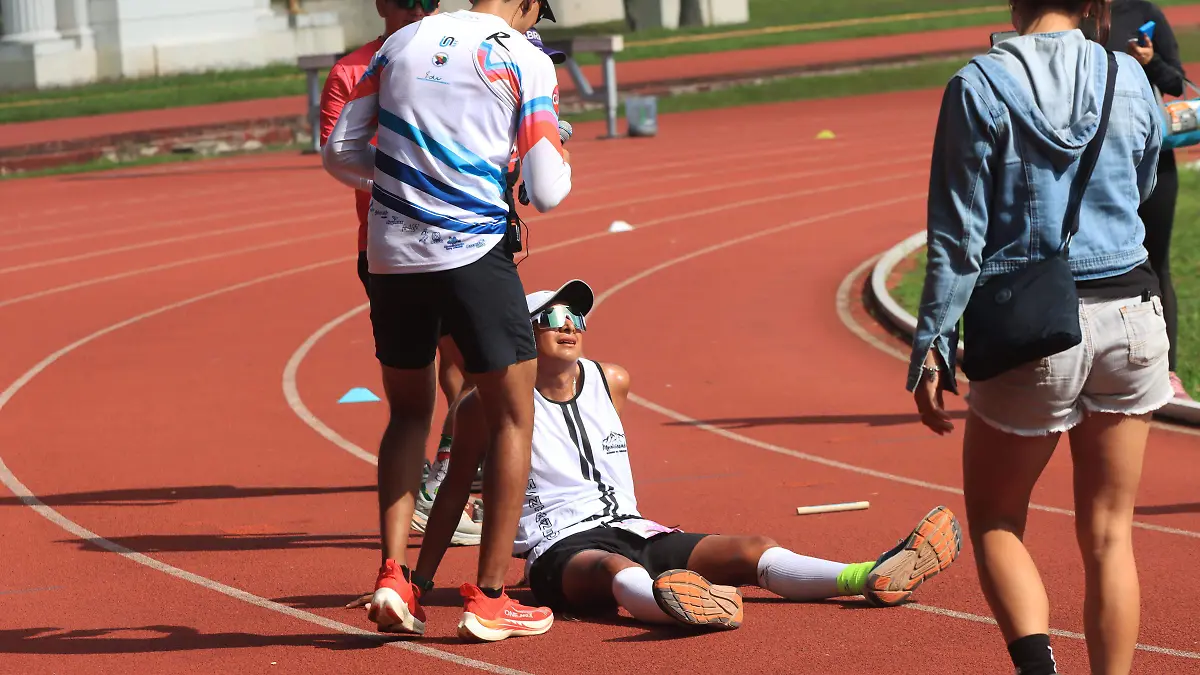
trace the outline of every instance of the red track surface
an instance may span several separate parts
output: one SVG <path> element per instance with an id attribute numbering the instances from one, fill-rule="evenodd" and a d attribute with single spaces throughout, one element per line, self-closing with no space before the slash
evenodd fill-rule
<path id="1" fill-rule="evenodd" d="M 978 589 L 971 552 L 918 593 L 920 611 L 866 609 L 856 602 L 795 605 L 750 591 L 745 627 L 730 634 L 687 636 L 618 623 L 559 621 L 549 635 L 485 646 L 461 645 L 453 635 L 460 604 L 454 586 L 472 577 L 477 549 L 452 549 L 429 598 L 430 634 L 405 652 L 350 633 L 372 629 L 363 612 L 340 607 L 372 584 L 378 563 L 373 466 L 343 450 L 356 445 L 372 453 L 384 421 L 383 406 L 335 404 L 353 386 L 379 387 L 367 320 L 354 271 L 352 199 L 308 157 L 280 155 L 0 185 L 0 324 L 0 456 L 12 475 L 67 521 L 54 522 L 0 490 L 0 671 L 18 673 L 197 672 L 460 672 L 501 667 L 529 673 L 605 672 L 614 675 L 655 672 L 965 673 L 1010 672 L 1003 645 Z M 696 531 L 769 534 L 794 550 L 835 559 L 870 560 L 940 502 L 960 512 L 959 437 L 937 439 L 917 424 L 903 384 L 904 364 L 854 335 L 836 302 L 848 276 L 875 255 L 922 226 L 928 155 L 938 100 L 937 91 L 665 116 L 656 140 L 591 141 L 598 128 L 581 128 L 573 142 L 578 187 L 558 212 L 530 217 L 533 255 L 520 266 L 527 289 L 546 288 L 578 275 L 604 294 L 589 335 L 588 355 L 627 366 L 638 398 L 625 416 L 645 514 Z M 1200 645 L 1196 590 L 1179 575 L 1200 551 L 1200 440 L 1160 428 L 1153 433 L 1139 512 L 1136 537 L 1143 588 L 1143 627 L 1137 673 L 1197 673 Z M 1032 513 L 1029 542 L 1052 595 L 1054 628 L 1081 631 L 1081 569 L 1069 516 L 1042 510 Z M 1071 509 L 1070 469 L 1064 447 L 1036 491 L 1037 504 Z M 796 505 L 870 499 L 870 511 L 799 518 Z M 313 432 L 285 397 L 293 363 L 298 396 L 342 447 Z M 1063 636 L 1054 645 L 1065 672 L 1086 671 L 1083 642 Z M 615 218 L 638 226 L 632 233 L 606 234 Z M 812 140 L 825 127 L 838 132 L 837 141 Z M 86 542 L 81 527 L 112 542 Z M 114 544 L 146 557 L 113 555 Z"/>

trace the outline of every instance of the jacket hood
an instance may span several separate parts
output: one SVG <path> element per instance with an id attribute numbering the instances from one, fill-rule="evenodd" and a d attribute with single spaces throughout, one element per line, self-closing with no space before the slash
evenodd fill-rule
<path id="1" fill-rule="evenodd" d="M 1103 47 L 1086 39 L 1080 29 L 1066 32 L 1035 34 L 1017 37 L 999 44 L 986 54 L 973 60 L 982 69 L 996 96 L 1008 109 L 1011 116 L 1026 132 L 1025 136 L 1038 142 L 1040 151 L 1057 162 L 1072 162 L 1078 157 L 1097 132 L 1107 75 L 1107 59 Z"/>

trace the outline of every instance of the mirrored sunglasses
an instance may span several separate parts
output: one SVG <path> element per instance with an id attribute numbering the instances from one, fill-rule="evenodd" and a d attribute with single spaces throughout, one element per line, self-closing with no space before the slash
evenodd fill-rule
<path id="1" fill-rule="evenodd" d="M 532 317 L 533 324 L 540 328 L 557 330 L 565 326 L 568 318 L 577 331 L 586 331 L 586 322 L 584 316 L 563 305 L 556 305 L 546 309 Z"/>
<path id="2" fill-rule="evenodd" d="M 397 0 L 397 4 L 402 8 L 407 9 L 414 9 L 419 6 L 427 13 L 431 13 L 439 7 L 440 0 Z"/>

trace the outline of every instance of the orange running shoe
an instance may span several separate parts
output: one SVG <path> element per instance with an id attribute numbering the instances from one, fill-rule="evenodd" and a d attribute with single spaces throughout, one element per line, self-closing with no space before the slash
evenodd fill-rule
<path id="1" fill-rule="evenodd" d="M 743 599 L 738 589 L 732 586 L 714 585 L 697 573 L 682 569 L 665 571 L 654 580 L 653 590 L 655 599 L 660 608 L 670 617 L 685 625 L 709 628 L 735 629 L 741 625 L 743 618 Z"/>
<path id="2" fill-rule="evenodd" d="M 376 589 L 368 608 L 368 618 L 376 623 L 379 632 L 424 635 L 426 616 L 419 602 L 420 591 L 405 574 L 403 569 L 394 559 L 387 559 L 381 568 L 377 580 Z"/>
<path id="3" fill-rule="evenodd" d="M 874 606 L 893 606 L 906 602 L 922 583 L 948 568 L 961 552 L 962 536 L 960 524 L 952 512 L 944 506 L 939 506 L 927 514 L 909 536 L 879 558 L 867 577 L 864 592 L 867 601 Z"/>
<path id="4" fill-rule="evenodd" d="M 548 608 L 523 606 L 504 593 L 498 598 L 489 598 L 477 586 L 467 583 L 460 586 L 460 593 L 465 600 L 463 616 L 458 625 L 458 636 L 465 641 L 477 641 L 494 642 L 513 636 L 532 636 L 546 633 L 553 624 L 553 612 Z"/>

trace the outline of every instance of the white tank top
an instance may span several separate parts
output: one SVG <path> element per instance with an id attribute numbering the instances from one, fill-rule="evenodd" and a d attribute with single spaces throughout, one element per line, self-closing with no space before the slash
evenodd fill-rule
<path id="1" fill-rule="evenodd" d="M 528 566 L 556 542 L 570 535 L 609 523 L 618 518 L 639 518 L 623 426 L 613 403 L 600 364 L 581 358 L 576 397 L 568 402 L 551 401 L 535 390 L 535 409 L 530 477 L 514 546 L 514 555 L 526 558 Z"/>

